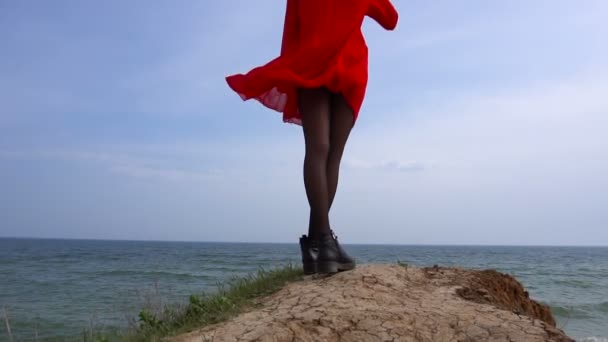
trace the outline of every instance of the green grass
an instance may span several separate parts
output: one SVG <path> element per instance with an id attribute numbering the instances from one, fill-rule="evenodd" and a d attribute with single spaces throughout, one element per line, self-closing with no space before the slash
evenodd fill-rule
<path id="1" fill-rule="evenodd" d="M 164 337 L 186 332 L 212 324 L 224 321 L 251 307 L 256 305 L 254 299 L 270 294 L 282 288 L 289 282 L 301 279 L 303 274 L 302 269 L 290 265 L 270 270 L 261 269 L 256 273 L 240 278 L 234 277 L 226 283 L 218 285 L 218 291 L 212 294 L 191 295 L 187 304 L 183 305 L 168 305 L 155 313 L 150 310 L 142 310 L 139 314 L 138 326 L 124 333 L 120 336 L 115 334 L 84 334 L 83 340 L 87 342 L 94 341 L 159 341 Z"/>
<path id="2" fill-rule="evenodd" d="M 404 261 L 398 260 L 396 261 L 397 265 L 404 267 L 406 270 L 408 267 L 408 263 Z"/>

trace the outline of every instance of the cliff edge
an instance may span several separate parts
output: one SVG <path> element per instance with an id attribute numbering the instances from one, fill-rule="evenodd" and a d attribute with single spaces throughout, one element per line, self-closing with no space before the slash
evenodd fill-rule
<path id="1" fill-rule="evenodd" d="M 509 275 L 492 270 L 474 270 L 451 267 L 427 267 L 423 268 L 401 265 L 374 265 L 359 265 L 355 270 L 324 277 L 307 276 L 304 280 L 291 283 L 272 295 L 258 299 L 256 307 L 228 321 L 171 338 L 173 342 L 207 341 L 487 341 L 574 341 L 557 327 L 548 307 L 529 298 L 528 293 L 516 279 Z"/>

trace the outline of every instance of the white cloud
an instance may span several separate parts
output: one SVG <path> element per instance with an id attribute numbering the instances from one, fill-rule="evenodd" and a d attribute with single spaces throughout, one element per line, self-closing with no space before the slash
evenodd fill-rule
<path id="1" fill-rule="evenodd" d="M 165 158 L 125 153 L 84 151 L 72 150 L 47 149 L 49 150 L 42 150 L 0 151 L 0 158 L 9 159 L 42 160 L 59 160 L 73 162 L 83 162 L 102 166 L 105 170 L 130 177 L 161 180 L 166 181 L 191 182 L 200 182 L 215 181 L 224 179 L 225 175 L 225 171 L 218 168 L 210 168 L 203 170 L 199 170 L 191 168 L 177 168 L 171 165 L 171 161 Z"/>
<path id="2" fill-rule="evenodd" d="M 415 161 L 404 161 L 392 160 L 376 162 L 371 162 L 362 160 L 354 159 L 347 159 L 342 162 L 348 168 L 359 170 L 364 170 L 379 171 L 383 170 L 390 171 L 413 172 L 423 171 L 423 170 L 428 168 L 430 166 L 423 163 Z"/>
<path id="3" fill-rule="evenodd" d="M 139 165 L 112 165 L 109 169 L 114 172 L 131 176 L 137 178 L 148 178 L 182 182 L 184 181 L 189 182 L 201 182 L 222 180 L 226 177 L 223 172 L 219 170 L 211 170 L 204 172 L 199 172 L 167 168 L 162 168 Z"/>

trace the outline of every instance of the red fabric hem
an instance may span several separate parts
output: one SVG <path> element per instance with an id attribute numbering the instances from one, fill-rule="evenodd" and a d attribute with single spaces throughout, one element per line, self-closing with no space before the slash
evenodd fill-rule
<path id="1" fill-rule="evenodd" d="M 237 93 L 244 102 L 250 99 L 255 99 L 263 105 L 268 108 L 283 114 L 283 122 L 302 126 L 302 122 L 299 113 L 296 108 L 295 116 L 291 116 L 285 113 L 288 98 L 288 94 L 280 91 L 276 86 L 265 92 L 260 95 L 255 96 L 255 95 L 244 93 L 244 83 L 243 85 L 245 75 L 234 75 L 225 78 L 231 89 Z"/>

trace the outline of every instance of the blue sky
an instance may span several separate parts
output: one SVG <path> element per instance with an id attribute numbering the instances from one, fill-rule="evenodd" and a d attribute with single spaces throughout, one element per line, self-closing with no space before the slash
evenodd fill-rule
<path id="1" fill-rule="evenodd" d="M 283 123 L 280 116 L 253 101 L 244 102 L 225 85 L 224 77 L 265 63 L 279 53 L 285 2 L 276 0 L 172 1 L 89 1 L 74 0 L 48 1 L 0 1 L 0 236 L 176 240 L 295 242 L 307 228 L 308 208 L 302 180 L 303 140 L 301 127 Z M 394 0 L 401 19 L 395 32 L 386 32 L 368 18 L 363 28 L 370 50 L 370 76 L 366 100 L 346 148 L 337 197 L 331 213 L 331 225 L 342 241 L 349 243 L 608 245 L 608 44 L 607 4 L 604 0 L 565 1 L 450 1 Z"/>

